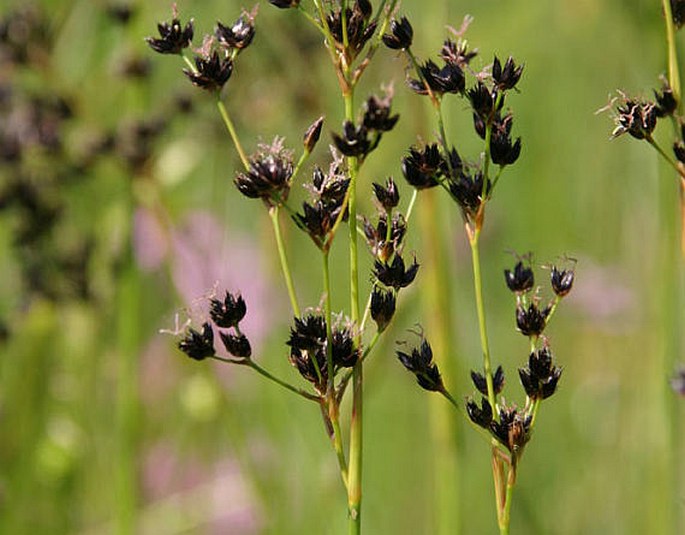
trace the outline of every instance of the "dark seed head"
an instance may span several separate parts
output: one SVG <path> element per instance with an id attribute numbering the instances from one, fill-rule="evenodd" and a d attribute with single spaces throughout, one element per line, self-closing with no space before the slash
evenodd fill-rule
<path id="1" fill-rule="evenodd" d="M 371 303 L 370 310 L 372 319 L 376 322 L 378 332 L 380 333 L 384 331 L 392 319 L 395 311 L 396 303 L 395 293 L 391 290 L 384 290 L 378 287 L 374 287 L 371 298 Z"/>
<path id="2" fill-rule="evenodd" d="M 399 21 L 393 19 L 390 26 L 390 33 L 386 34 L 382 37 L 383 42 L 388 48 L 396 50 L 401 50 L 409 48 L 411 46 L 413 37 L 413 29 L 410 23 L 406 17 L 402 17 Z"/>
<path id="3" fill-rule="evenodd" d="M 626 133 L 637 139 L 645 139 L 650 137 L 656 125 L 657 117 L 657 109 L 654 103 L 648 102 L 642 102 L 630 99 L 625 99 L 623 103 L 618 106 L 616 119 L 617 125 L 612 133 L 612 137 L 614 138 Z"/>
<path id="4" fill-rule="evenodd" d="M 343 367 L 349 368 L 354 366 L 357 362 L 360 356 L 360 350 L 355 346 L 353 334 L 350 328 L 339 329 L 334 327 L 332 330 L 332 358 L 335 369 Z"/>
<path id="5" fill-rule="evenodd" d="M 430 93 L 440 96 L 446 93 L 463 93 L 465 89 L 465 78 L 464 73 L 461 67 L 455 63 L 450 62 L 446 62 L 442 68 L 438 67 L 432 60 L 429 60 L 419 68 L 421 73 L 422 79 L 409 79 L 407 83 L 412 90 L 418 94 L 423 95 L 427 95 Z"/>
<path id="6" fill-rule="evenodd" d="M 518 294 L 530 291 L 534 285 L 534 273 L 530 266 L 524 265 L 522 261 L 518 261 L 513 270 L 506 270 L 504 271 L 506 283 L 510 290 Z"/>
<path id="7" fill-rule="evenodd" d="M 350 121 L 345 121 L 343 125 L 343 130 L 342 134 L 332 133 L 333 141 L 336 147 L 343 155 L 353 157 L 362 157 L 366 155 L 371 146 L 368 136 L 368 131 L 364 125 L 357 127 Z"/>
<path id="8" fill-rule="evenodd" d="M 673 115 L 677 108 L 678 104 L 672 89 L 668 83 L 665 83 L 661 90 L 661 92 L 654 90 L 654 92 L 656 103 L 656 115 L 660 118 Z"/>
<path id="9" fill-rule="evenodd" d="M 368 244 L 374 257 L 383 263 L 387 263 L 392 256 L 399 248 L 402 242 L 406 232 L 406 222 L 401 213 L 398 212 L 392 215 L 391 227 L 388 235 L 388 229 L 387 216 L 383 213 L 379 218 L 378 223 L 375 227 L 367 218 L 363 218 L 363 230 Z"/>
<path id="10" fill-rule="evenodd" d="M 493 410 L 486 398 L 481 398 L 481 406 L 479 407 L 477 403 L 471 399 L 468 399 L 466 403 L 466 409 L 469 417 L 476 425 L 489 430 L 493 415 Z"/>
<path id="11" fill-rule="evenodd" d="M 476 216 L 481 205 L 487 197 L 491 188 L 491 183 L 488 179 L 484 189 L 483 184 L 483 174 L 480 170 L 471 176 L 465 169 L 458 174 L 457 178 L 449 181 L 449 189 L 454 199 L 459 205 L 467 219 L 474 219 Z M 485 188 L 485 199 L 482 195 Z"/>
<path id="12" fill-rule="evenodd" d="M 513 120 L 512 115 L 508 114 L 500 119 L 496 119 L 492 126 L 492 130 L 490 146 L 491 158 L 495 164 L 504 166 L 514 164 L 519 157 L 521 150 L 521 138 L 517 138 L 516 141 L 512 141 L 511 134 Z"/>
<path id="13" fill-rule="evenodd" d="M 673 148 L 674 154 L 677 160 L 681 163 L 685 163 L 685 143 L 681 141 L 676 141 L 678 142 L 674 143 Z"/>
<path id="14" fill-rule="evenodd" d="M 379 281 L 386 286 L 398 290 L 407 286 L 413 282 L 419 269 L 419 265 L 414 257 L 412 264 L 407 269 L 402 258 L 399 254 L 395 254 L 394 258 L 390 264 L 377 260 L 374 262 L 374 274 Z"/>
<path id="15" fill-rule="evenodd" d="M 566 296 L 571 290 L 574 282 L 575 272 L 573 269 L 563 270 L 559 270 L 556 266 L 552 266 L 551 271 L 551 285 L 555 294 L 560 297 Z"/>
<path id="16" fill-rule="evenodd" d="M 249 359 L 251 356 L 251 348 L 248 338 L 243 334 L 231 334 L 223 332 L 220 332 L 221 339 L 227 351 L 234 356 L 243 359 Z"/>
<path id="17" fill-rule="evenodd" d="M 374 95 L 367 100 L 364 106 L 365 110 L 362 123 L 366 129 L 378 132 L 386 132 L 392 130 L 399 118 L 399 114 L 391 115 L 392 96 L 391 91 L 382 99 Z"/>
<path id="18" fill-rule="evenodd" d="M 418 189 L 424 189 L 437 186 L 439 178 L 444 174 L 445 163 L 439 150 L 437 144 L 425 145 L 422 149 L 412 147 L 409 151 L 409 155 L 402 158 L 402 171 L 404 176 L 408 183 Z"/>
<path id="19" fill-rule="evenodd" d="M 471 370 L 471 377 L 474 385 L 479 392 L 485 396 L 488 396 L 487 384 L 486 377 L 481 373 Z M 504 373 L 502 366 L 500 365 L 492 376 L 494 393 L 497 396 L 503 389 L 505 380 Z"/>
<path id="20" fill-rule="evenodd" d="M 227 291 L 224 300 L 210 299 L 210 316 L 213 322 L 219 327 L 225 328 L 236 327 L 246 314 L 246 304 L 241 295 L 234 296 Z"/>
<path id="21" fill-rule="evenodd" d="M 170 23 L 166 22 L 158 24 L 159 38 L 148 37 L 145 39 L 149 46 L 156 52 L 164 54 L 180 54 L 183 49 L 188 47 L 191 43 L 193 38 L 194 32 L 192 19 L 183 27 L 179 19 L 176 16 Z"/>
<path id="22" fill-rule="evenodd" d="M 517 328 L 524 336 L 539 336 L 543 331 L 546 325 L 546 319 L 549 312 L 549 308 L 541 309 L 534 303 L 530 303 L 527 309 L 520 305 L 517 307 L 516 316 Z"/>
<path id="23" fill-rule="evenodd" d="M 452 63 L 462 68 L 468 66 L 472 59 L 477 56 L 478 52 L 476 49 L 470 51 L 464 41 L 460 41 L 456 43 L 454 41 L 448 39 L 444 43 L 439 56 L 447 63 Z"/>
<path id="24" fill-rule="evenodd" d="M 519 413 L 515 407 L 502 407 L 499 412 L 500 417 L 499 421 L 492 420 L 490 424 L 490 430 L 493 436 L 508 449 L 510 452 L 518 457 L 522 454 L 524 446 L 529 441 L 532 417 Z"/>
<path id="25" fill-rule="evenodd" d="M 494 110 L 494 102 L 493 95 L 487 86 L 479 81 L 476 86 L 468 90 L 467 95 L 471 105 L 472 110 L 483 120 L 487 121 L 490 117 Z"/>
<path id="26" fill-rule="evenodd" d="M 384 186 L 375 182 L 372 185 L 375 197 L 386 213 L 388 213 L 398 205 L 400 197 L 397 187 L 392 177 L 389 177 Z"/>
<path id="27" fill-rule="evenodd" d="M 398 358 L 406 369 L 415 375 L 418 384 L 427 391 L 442 391 L 444 388 L 438 367 L 433 361 L 433 357 L 432 350 L 428 342 L 422 337 L 419 348 L 413 348 L 409 354 L 401 351 L 396 352 Z"/>
<path id="28" fill-rule="evenodd" d="M 178 342 L 178 348 L 191 358 L 197 360 L 202 360 L 215 355 L 213 343 L 214 339 L 211 325 L 208 323 L 203 323 L 201 333 L 191 328 L 188 329 L 184 337 Z"/>
<path id="29" fill-rule="evenodd" d="M 523 71 L 523 65 L 516 66 L 512 57 L 509 57 L 503 67 L 501 64 L 499 58 L 495 56 L 492 68 L 492 78 L 497 88 L 504 91 L 514 88 L 520 79 Z"/>
<path id="30" fill-rule="evenodd" d="M 232 74 L 233 67 L 233 63 L 231 59 L 227 57 L 220 57 L 216 50 L 206 57 L 202 56 L 195 56 L 196 71 L 192 71 L 184 68 L 183 72 L 194 85 L 202 89 L 210 91 L 220 91 Z"/>
<path id="31" fill-rule="evenodd" d="M 671 6 L 672 17 L 676 28 L 680 29 L 685 23 L 685 1 L 681 0 L 670 0 Z"/>
<path id="32" fill-rule="evenodd" d="M 260 198 L 270 205 L 277 204 L 287 199 L 290 189 L 290 181 L 293 171 L 292 157 L 290 152 L 284 149 L 281 140 L 277 139 L 271 146 L 263 146 L 261 151 L 249 159 L 249 171 L 237 174 L 234 181 L 239 191 L 248 198 Z"/>
<path id="33" fill-rule="evenodd" d="M 526 393 L 531 399 L 546 399 L 555 393 L 560 378 L 562 373 L 562 369 L 553 365 L 553 358 L 551 352 L 547 346 L 537 351 L 532 352 L 529 358 L 528 366 L 519 369 L 519 377 Z"/>
<path id="34" fill-rule="evenodd" d="M 320 137 L 324 120 L 324 117 L 322 116 L 312 123 L 305 133 L 303 138 L 303 142 L 304 148 L 306 152 L 311 153 L 316 145 Z"/>
<path id="35" fill-rule="evenodd" d="M 248 47 L 251 43 L 255 34 L 254 15 L 243 11 L 241 15 L 231 27 L 225 26 L 220 22 L 217 22 L 217 26 L 215 30 L 215 35 L 220 45 L 229 49 L 233 49 L 242 50 Z"/>
<path id="36" fill-rule="evenodd" d="M 283 9 L 295 8 L 299 6 L 300 0 L 269 0 L 269 3 L 278 8 Z"/>

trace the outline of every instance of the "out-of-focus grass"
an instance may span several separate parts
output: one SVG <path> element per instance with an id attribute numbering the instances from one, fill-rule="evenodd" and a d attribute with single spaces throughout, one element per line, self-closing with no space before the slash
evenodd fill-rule
<path id="1" fill-rule="evenodd" d="M 493 54 L 512 54 L 527 65 L 519 93 L 510 100 L 524 147 L 520 163 L 506 173 L 489 210 L 484 239 L 484 283 L 495 361 L 506 367 L 510 396 L 517 391 L 516 368 L 526 359 L 527 341 L 513 330 L 513 305 L 501 272 L 514 261 L 505 250 L 534 251 L 540 264 L 566 252 L 579 259 L 577 286 L 549 329 L 558 360 L 565 369 L 559 393 L 544 406 L 521 468 L 513 508 L 512 533 L 599 534 L 674 533 L 670 519 L 684 498 L 672 491 L 665 382 L 678 347 L 667 341 L 672 328 L 664 311 L 676 289 L 667 288 L 665 251 L 676 244 L 667 215 L 677 204 L 676 183 L 648 148 L 624 138 L 609 142 L 609 115 L 593 115 L 616 87 L 648 96 L 666 62 L 659 2 L 603 0 L 497 2 L 480 0 L 451 3 L 406 1 L 403 7 L 415 26 L 417 54 L 424 57 L 440 49 L 446 23 L 457 27 L 466 12 L 476 16 L 467 37 L 489 63 Z M 237 367 L 224 370 L 186 360 L 157 329 L 171 327 L 174 311 L 183 305 L 165 268 L 141 275 L 138 316 L 141 406 L 135 424 L 140 533 L 344 533 L 345 507 L 335 463 L 316 409 Z M 88 185 L 68 192 L 75 228 L 96 229 L 99 253 L 89 271 L 100 296 L 98 304 L 50 303 L 22 298 L 8 231 L 0 223 L 0 307 L 13 335 L 0 349 L 0 525 L 5 533 L 107 533 L 115 526 L 116 439 L 113 424 L 119 352 L 113 322 L 127 311 L 117 311 L 118 277 L 106 260 L 121 227 L 127 177 L 113 165 L 101 168 Z M 393 340 L 420 319 L 420 281 L 402 299 L 402 313 L 367 367 L 363 514 L 366 533 L 429 533 L 433 517 L 432 452 L 427 425 L 428 400 L 395 360 Z M 250 306 L 249 315 L 269 314 L 269 327 L 256 358 L 281 375 L 297 381 L 282 348 L 290 318 L 263 207 L 240 198 L 230 181 L 239 164 L 210 99 L 192 91 L 196 110 L 164 136 L 154 168 L 162 205 L 176 226 L 192 211 L 210 210 L 226 228 L 224 243 L 244 235 L 262 247 L 270 277 L 270 311 Z M 314 33 L 296 15 L 261 4 L 256 37 L 227 86 L 226 101 L 248 150 L 279 133 L 295 146 L 310 121 L 325 112 L 328 128 L 337 128 L 343 113 L 338 91 Z M 174 58 L 154 57 L 150 81 L 127 84 L 112 74 L 124 52 L 152 56 L 141 39 L 169 14 L 166 2 L 142 2 L 130 27 L 117 29 L 102 13 L 103 1 L 42 2 L 58 34 L 52 81 L 76 95 L 85 117 L 94 124 L 114 124 L 119 118 L 144 116 L 160 99 L 187 85 Z M 389 174 L 400 179 L 399 158 L 419 133 L 429 138 L 432 128 L 425 103 L 404 88 L 404 61 L 382 49 L 359 95 L 393 79 L 402 127 L 391 133 L 364 168 L 361 191 Z M 450 252 L 457 346 L 453 352 L 463 368 L 477 367 L 480 359 L 468 253 L 457 212 L 445 203 L 439 217 L 454 235 Z M 464 533 L 490 533 L 496 530 L 488 448 L 461 422 L 462 520 Z M 287 233 L 299 295 L 308 307 L 319 303 L 318 266 L 308 239 L 291 228 Z M 239 15 L 239 2 L 180 3 L 182 17 L 195 17 L 198 36 L 217 20 L 230 21 Z M 457 99 L 447 107 L 448 135 L 473 158 L 477 149 L 466 106 Z M 343 240 L 333 253 L 334 309 L 346 306 L 346 251 Z M 458 396 L 472 393 L 466 375 L 450 385 Z M 412 228 L 410 239 L 420 251 L 420 239 Z"/>

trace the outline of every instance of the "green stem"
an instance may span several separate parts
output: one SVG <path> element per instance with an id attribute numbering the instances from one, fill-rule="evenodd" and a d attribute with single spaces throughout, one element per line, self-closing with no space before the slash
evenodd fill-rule
<path id="1" fill-rule="evenodd" d="M 418 195 L 418 190 L 414 189 L 413 193 L 406 211 L 405 223 L 408 224 L 414 209 L 415 205 Z"/>
<path id="2" fill-rule="evenodd" d="M 217 106 L 227 129 L 231 137 L 243 165 L 246 170 L 249 170 L 250 166 L 248 159 L 238 138 L 237 133 L 223 102 L 218 97 L 217 102 Z"/>
<path id="3" fill-rule="evenodd" d="M 327 398 L 331 399 L 333 396 L 334 375 L 332 351 L 332 327 L 331 292 L 329 262 L 329 256 L 327 251 L 322 251 L 322 266 L 324 293 L 326 332 L 327 341 L 326 346 L 326 354 L 327 374 L 328 378 L 327 383 Z"/>
<path id="4" fill-rule="evenodd" d="M 481 269 L 479 249 L 479 241 L 480 229 L 476 229 L 469 238 L 471 248 L 474 278 L 474 284 L 481 345 L 483 354 L 483 364 L 488 393 L 488 401 L 496 414 L 496 407 L 493 382 L 492 377 L 492 370 L 488 337 L 482 292 L 482 286 Z"/>
<path id="5" fill-rule="evenodd" d="M 276 206 L 270 208 L 269 213 L 271 218 L 282 270 L 290 300 L 292 309 L 296 317 L 301 317 L 300 307 L 298 303 L 292 278 L 281 233 L 279 217 L 278 218 L 279 208 Z"/>
<path id="6" fill-rule="evenodd" d="M 315 395 L 298 388 L 275 376 L 250 359 L 241 363 L 247 365 L 261 375 L 288 390 L 306 399 L 318 402 L 320 398 Z M 226 359 L 220 359 L 221 360 L 228 360 Z"/>
<path id="7" fill-rule="evenodd" d="M 260 366 L 251 359 L 241 358 L 226 358 L 218 355 L 214 355 L 209 358 L 225 363 L 248 366 L 266 378 L 274 382 L 284 388 L 306 399 L 313 401 L 320 402 L 321 398 L 304 390 L 298 388 L 275 376 Z"/>
<path id="8" fill-rule="evenodd" d="M 670 157 L 653 138 L 650 136 L 644 139 L 658 152 L 661 157 L 665 159 L 672 168 L 676 171 L 681 178 L 685 179 L 685 171 L 677 164 L 675 160 Z"/>
<path id="9" fill-rule="evenodd" d="M 348 481 L 348 493 L 349 535 L 359 535 L 361 531 L 362 471 L 362 435 L 363 377 L 362 362 L 358 361 L 353 370 L 353 402 L 350 426 L 350 459 Z"/>
<path id="10" fill-rule="evenodd" d="M 333 430 L 333 445 L 335 450 L 339 465 L 342 480 L 347 490 L 348 487 L 348 468 L 345 456 L 342 438 L 342 434 L 339 421 L 337 410 L 335 412 L 335 417 L 330 417 Z M 336 403 L 336 401 L 333 397 L 328 403 Z M 329 409 L 329 417 L 331 412 Z"/>
<path id="11" fill-rule="evenodd" d="M 516 467 L 513 463 L 509 468 L 508 473 L 504 506 L 501 522 L 499 527 L 500 529 L 500 535 L 509 535 L 510 515 L 513 491 L 516 480 Z"/>
<path id="12" fill-rule="evenodd" d="M 679 73 L 677 52 L 676 37 L 675 38 L 676 31 L 673 19 L 670 0 L 662 0 L 662 3 L 666 27 L 666 34 L 668 54 L 668 80 L 674 95 L 678 104 L 678 111 L 682 112 L 680 77 Z"/>
<path id="13" fill-rule="evenodd" d="M 541 401 L 538 397 L 533 403 L 533 406 L 531 412 L 531 423 L 530 425 L 531 431 L 534 427 L 537 415 L 538 414 Z"/>
<path id="14" fill-rule="evenodd" d="M 298 3 L 298 9 L 312 25 L 314 25 L 317 29 L 324 37 L 324 38 L 328 39 L 328 35 L 324 30 L 322 26 L 304 7 L 301 3 Z"/>
<path id="15" fill-rule="evenodd" d="M 502 172 L 505 166 L 500 166 L 492 182 L 492 184 L 490 188 L 490 193 L 489 191 L 488 197 L 491 197 L 494 190 L 502 174 Z"/>
<path id="16" fill-rule="evenodd" d="M 361 531 L 362 473 L 363 417 L 363 376 L 362 361 L 358 360 L 353 369 L 353 392 L 352 409 L 350 425 L 350 455 L 348 481 L 348 499 L 349 535 L 358 535 Z M 357 231 L 357 202 L 356 191 L 359 163 L 357 159 L 351 156 L 348 160 L 350 177 L 348 211 L 349 209 L 350 265 L 350 300 L 351 318 L 354 324 L 359 325 L 360 318 Z M 348 121 L 353 121 L 354 87 L 350 87 L 343 95 L 345 106 L 345 116 Z M 361 346 L 361 331 L 356 336 L 356 345 Z"/>
<path id="17" fill-rule="evenodd" d="M 182 58 L 188 67 L 189 67 L 190 71 L 194 73 L 197 72 L 196 67 L 193 63 L 185 54 L 181 54 Z"/>
<path id="18" fill-rule="evenodd" d="M 342 34 L 344 53 L 346 57 L 347 51 L 349 47 L 348 27 L 347 12 L 347 0 L 341 0 L 341 10 L 340 14 L 342 30 Z"/>

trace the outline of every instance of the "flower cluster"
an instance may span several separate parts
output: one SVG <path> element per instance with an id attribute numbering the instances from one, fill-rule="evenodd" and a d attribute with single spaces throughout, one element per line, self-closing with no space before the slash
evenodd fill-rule
<path id="1" fill-rule="evenodd" d="M 233 73 L 235 58 L 252 43 L 255 33 L 254 19 L 256 11 L 250 13 L 245 10 L 231 26 L 218 22 L 213 34 L 204 36 L 202 48 L 198 49 L 193 61 L 188 60 L 189 68 L 182 70 L 193 85 L 211 92 L 220 92 Z M 186 48 L 191 46 L 194 35 L 194 28 L 192 19 L 184 26 L 181 21 L 174 5 L 172 21 L 158 24 L 159 38 L 147 37 L 146 41 L 152 50 L 162 54 L 170 54 L 183 55 Z"/>
<path id="2" fill-rule="evenodd" d="M 415 257 L 408 266 L 402 255 L 404 238 L 406 233 L 406 222 L 403 214 L 396 209 L 400 200 L 399 192 L 393 178 L 389 177 L 384 184 L 372 183 L 377 210 L 377 223 L 372 223 L 366 216 L 362 220 L 364 233 L 368 247 L 374 259 L 374 284 L 371 297 L 370 309 L 371 315 L 377 325 L 378 332 L 384 331 L 394 314 L 397 295 L 401 288 L 406 288 L 415 280 L 419 267 Z"/>
<path id="3" fill-rule="evenodd" d="M 415 375 L 417 382 L 422 388 L 429 391 L 440 392 L 444 390 L 444 386 L 442 380 L 438 367 L 433 360 L 433 354 L 431 346 L 422 336 L 418 347 L 413 347 L 410 352 L 396 351 L 396 355 L 404 367 L 410 372 Z"/>
<path id="4" fill-rule="evenodd" d="M 314 170 L 310 190 L 314 200 L 302 204 L 303 211 L 294 215 L 293 218 L 299 227 L 305 231 L 319 248 L 325 251 L 330 247 L 331 235 L 337 222 L 347 220 L 348 214 L 345 201 L 350 181 L 350 177 L 344 172 L 343 161 L 335 156 L 326 175 L 318 166 Z"/>
<path id="5" fill-rule="evenodd" d="M 214 345 L 214 333 L 212 324 L 218 329 L 221 340 L 228 353 L 237 360 L 229 360 L 235 363 L 243 363 L 251 359 L 251 346 L 249 340 L 241 331 L 239 325 L 245 316 L 247 311 L 246 304 L 241 295 L 236 295 L 226 292 L 223 301 L 212 297 L 209 302 L 211 323 L 206 321 L 199 332 L 190 326 L 178 344 L 178 348 L 192 359 L 199 360 L 216 357 Z"/>
<path id="6" fill-rule="evenodd" d="M 505 281 L 508 287 L 516 296 L 516 319 L 517 329 L 525 336 L 537 338 L 542 334 L 547 324 L 549 316 L 553 313 L 559 301 L 570 293 L 575 279 L 575 270 L 572 266 L 565 269 L 560 268 L 556 265 L 550 266 L 550 285 L 555 297 L 545 306 L 540 306 L 540 299 L 534 291 L 535 285 L 534 273 L 530 264 L 530 254 L 518 260 L 513 269 L 504 270 Z M 569 259 L 571 264 L 576 263 L 573 259 Z"/>
<path id="7" fill-rule="evenodd" d="M 323 395 L 326 391 L 330 375 L 327 355 L 329 351 L 334 376 L 343 368 L 352 368 L 360 357 L 360 350 L 354 343 L 353 332 L 350 326 L 341 327 L 334 324 L 331 329 L 331 341 L 327 336 L 327 324 L 323 315 L 317 313 L 294 319 L 294 325 L 291 329 L 289 339 L 286 343 L 290 348 L 289 360 L 304 379 L 312 383 L 316 391 Z"/>
<path id="8" fill-rule="evenodd" d="M 364 112 L 357 125 L 347 119 L 343 124 L 342 133 L 332 133 L 333 141 L 337 149 L 345 156 L 358 158 L 363 161 L 369 153 L 377 148 L 384 133 L 393 129 L 400 116 L 391 112 L 392 98 L 392 91 L 388 90 L 384 97 L 371 96 L 364 105 Z"/>
<path id="9" fill-rule="evenodd" d="M 471 109 L 476 133 L 486 143 L 483 157 L 476 163 L 470 163 L 462 159 L 456 148 L 450 146 L 441 122 L 438 142 L 411 147 L 402 161 L 402 172 L 408 183 L 417 189 L 424 189 L 441 186 L 447 191 L 460 208 L 464 219 L 476 227 L 481 226 L 484 204 L 489 198 L 503 168 L 516 162 L 521 154 L 521 139 L 512 136 L 513 114 L 503 108 L 507 91 L 515 90 L 523 72 L 523 66 L 517 65 L 511 57 L 503 63 L 495 55 L 491 68 L 475 74 L 472 87 L 468 87 L 467 73 L 473 72 L 469 65 L 477 55 L 477 51 L 469 49 L 466 42 L 460 38 L 456 41 L 447 38 L 439 52 L 440 66 L 431 59 L 419 64 L 410 49 L 413 30 L 405 17 L 391 25 L 391 32 L 383 37 L 388 48 L 404 50 L 416 70 L 416 78 L 409 78 L 407 84 L 416 93 L 429 96 L 439 114 L 443 97 L 449 94 L 456 94 L 467 100 Z M 491 163 L 500 167 L 493 180 L 489 173 Z"/>
<path id="10" fill-rule="evenodd" d="M 335 41 L 336 46 L 348 56 L 348 61 L 354 60 L 358 55 L 375 32 L 377 25 L 377 21 L 371 19 L 372 11 L 372 6 L 368 0 L 356 0 L 350 9 L 350 7 L 345 8 L 344 18 L 343 15 L 343 8 L 333 9 L 326 15 L 327 24 L 331 34 Z"/>
<path id="11" fill-rule="evenodd" d="M 259 149 L 249 160 L 249 169 L 244 172 L 238 172 L 235 177 L 234 182 L 240 193 L 249 198 L 260 199 L 269 206 L 276 205 L 288 199 L 293 171 L 293 160 L 291 151 L 284 149 L 282 138 L 276 138 L 271 145 L 260 145 Z"/>

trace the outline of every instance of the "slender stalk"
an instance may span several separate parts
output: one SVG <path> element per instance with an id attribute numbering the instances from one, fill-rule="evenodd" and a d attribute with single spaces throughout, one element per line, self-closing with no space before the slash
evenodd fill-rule
<path id="1" fill-rule="evenodd" d="M 492 448 L 492 462 L 493 480 L 494 484 L 497 516 L 498 524 L 501 533 L 503 522 L 502 516 L 505 502 L 506 490 L 504 483 L 504 470 L 505 464 L 500 455 L 497 447 L 493 443 Z"/>
<path id="2" fill-rule="evenodd" d="M 342 479 L 346 489 L 348 486 L 348 469 L 342 439 L 342 434 L 339 421 L 339 408 L 334 389 L 334 372 L 332 350 L 332 316 L 330 275 L 329 264 L 329 256 L 328 251 L 322 251 L 322 267 L 324 291 L 326 334 L 327 339 L 326 350 L 327 376 L 328 377 L 327 386 L 326 400 L 328 408 L 328 417 L 330 421 L 333 432 L 332 440 L 338 461 Z"/>
<path id="3" fill-rule="evenodd" d="M 531 421 L 530 426 L 531 430 L 533 429 L 535 424 L 541 401 L 538 397 L 533 403 L 533 405 L 531 413 Z"/>
<path id="4" fill-rule="evenodd" d="M 363 389 L 363 376 L 362 363 L 360 360 L 353 369 L 353 402 L 350 426 L 350 458 L 348 480 L 348 493 L 349 535 L 359 535 L 361 531 L 362 474 L 362 440 L 363 436 L 362 429 Z"/>
<path id="5" fill-rule="evenodd" d="M 500 526 L 500 535 L 509 535 L 510 515 L 513 491 L 516 480 L 516 465 L 514 463 L 509 467 L 506 486 L 506 493 L 504 499 L 504 507 Z"/>
<path id="6" fill-rule="evenodd" d="M 225 125 L 231 137 L 236 150 L 245 169 L 249 170 L 250 165 L 245 152 L 238 138 L 237 133 L 223 101 L 219 97 L 217 100 L 217 106 Z"/>
<path id="7" fill-rule="evenodd" d="M 405 223 L 408 224 L 412 214 L 418 195 L 418 190 L 414 188 L 412 195 L 412 196 L 408 205 L 405 218 Z"/>
<path id="8" fill-rule="evenodd" d="M 318 402 L 320 401 L 320 397 L 298 388 L 275 376 L 250 359 L 231 359 L 215 355 L 211 357 L 211 359 L 227 363 L 242 365 L 248 366 L 266 378 L 286 389 L 306 399 Z"/>
<path id="9" fill-rule="evenodd" d="M 338 414 L 336 409 L 336 416 L 331 419 L 331 425 L 333 429 L 333 435 L 332 439 L 337 458 L 342 479 L 346 489 L 349 487 L 348 479 L 348 468 L 345 455 L 342 437 L 342 432 L 340 426 Z M 334 397 L 329 403 L 337 403 Z M 329 417 L 331 412 L 329 408 Z"/>
<path id="10" fill-rule="evenodd" d="M 678 111 L 682 111 L 680 79 L 678 63 L 676 39 L 675 35 L 676 31 L 673 19 L 670 0 L 662 0 L 662 5 L 664 14 L 666 29 L 666 35 L 668 55 L 668 80 L 673 92 L 675 98 L 678 103 Z"/>
<path id="11" fill-rule="evenodd" d="M 297 317 L 301 317 L 300 308 L 297 299 L 291 273 L 290 270 L 281 233 L 279 217 L 279 208 L 275 206 L 268 211 L 271 218 L 279 255 L 281 267 L 287 288 L 293 312 Z"/>
<path id="12" fill-rule="evenodd" d="M 329 264 L 329 255 L 327 251 L 322 251 L 322 268 L 324 292 L 324 303 L 325 311 L 326 333 L 327 341 L 326 345 L 327 383 L 327 398 L 331 399 L 333 396 L 334 374 L 332 351 L 332 318 L 331 295 L 330 275 Z"/>
<path id="13" fill-rule="evenodd" d="M 350 453 L 348 483 L 348 497 L 349 535 L 361 534 L 362 471 L 363 423 L 363 365 L 361 360 L 354 365 L 352 378 L 353 388 L 352 410 L 350 425 Z M 349 209 L 350 267 L 350 300 L 351 318 L 354 323 L 359 325 L 360 315 L 357 233 L 357 207 L 356 188 L 359 165 L 357 158 L 348 158 L 350 177 L 348 211 Z M 354 88 L 350 86 L 349 91 L 343 93 L 345 108 L 345 116 L 348 121 L 353 121 Z M 356 335 L 356 343 L 361 346 L 361 332 Z"/>
<path id="14" fill-rule="evenodd" d="M 492 370 L 489 345 L 485 315 L 482 292 L 482 285 L 481 270 L 479 248 L 479 241 L 480 229 L 476 229 L 473 234 L 469 234 L 469 240 L 471 248 L 474 279 L 474 287 L 476 299 L 480 338 L 483 355 L 483 363 L 488 393 L 488 400 L 494 412 L 496 407 L 493 382 L 492 377 Z"/>
<path id="15" fill-rule="evenodd" d="M 245 364 L 263 376 L 284 388 L 306 399 L 314 401 L 319 401 L 319 397 L 315 395 L 295 387 L 275 376 L 260 366 L 252 360 L 248 360 Z"/>
<path id="16" fill-rule="evenodd" d="M 668 155 L 658 143 L 650 136 L 646 138 L 648 142 L 659 154 L 663 159 L 667 161 L 670 166 L 679 174 L 681 178 L 685 178 L 685 171 Z"/>
<path id="17" fill-rule="evenodd" d="M 193 63 L 185 54 L 181 54 L 182 58 L 186 64 L 189 68 L 191 72 L 196 72 L 196 67 Z"/>

